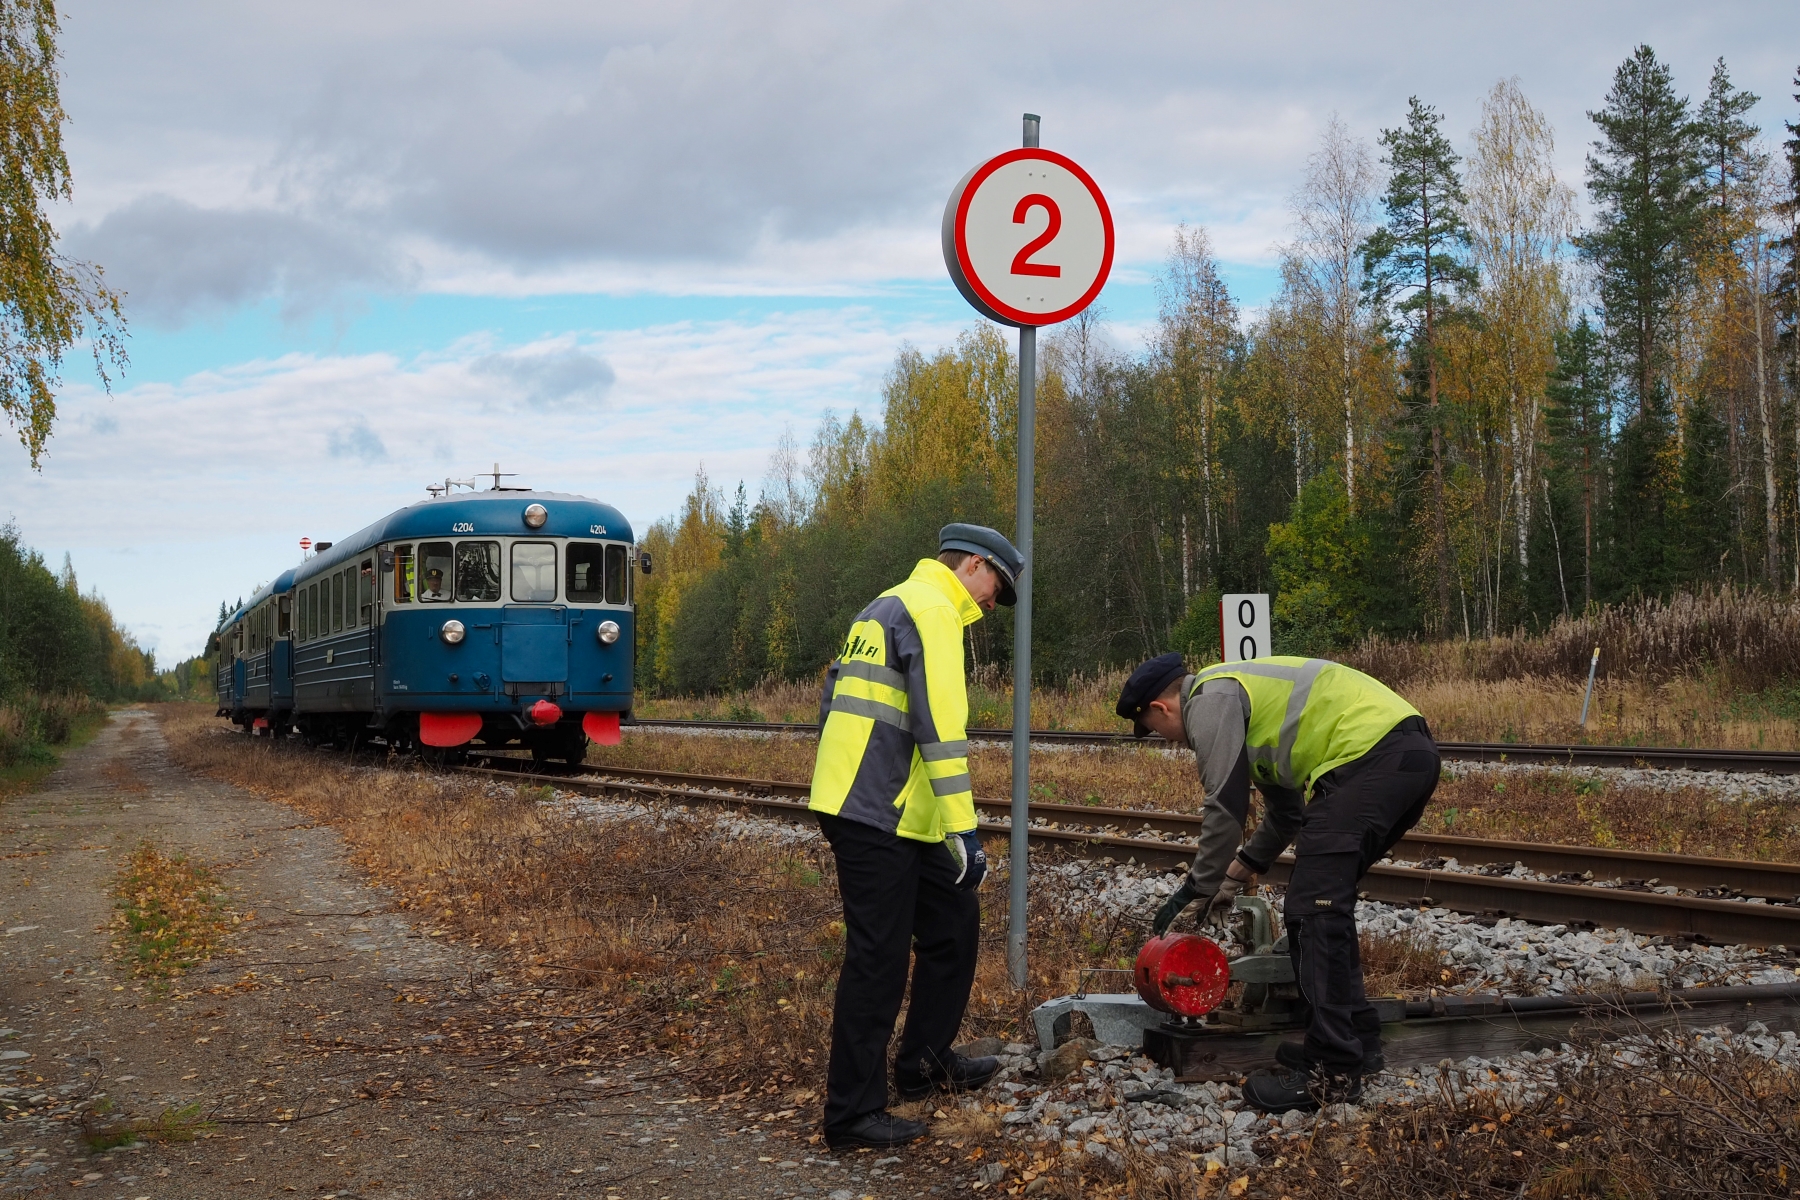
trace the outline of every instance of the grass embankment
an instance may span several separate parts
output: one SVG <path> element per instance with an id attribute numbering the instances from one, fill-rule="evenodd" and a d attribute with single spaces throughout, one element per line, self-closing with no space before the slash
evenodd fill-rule
<path id="1" fill-rule="evenodd" d="M 1505 773 L 1451 767 L 1420 824 L 1422 832 L 1800 863 L 1800 805 L 1785 800 L 1724 800 L 1702 786 L 1665 790 L 1554 771 Z M 1204 800 L 1191 754 L 1160 751 L 1147 744 L 1142 747 L 1043 750 L 1032 755 L 1033 800 L 1196 813 Z M 810 779 L 815 742 L 805 737 L 756 739 L 629 730 L 619 747 L 590 747 L 589 764 L 769 778 L 802 784 Z M 1010 794 L 1010 753 L 1007 749 L 975 747 L 971 753 L 971 772 L 978 796 L 999 798 Z"/>
<path id="2" fill-rule="evenodd" d="M 61 753 L 89 742 L 106 721 L 107 706 L 82 695 L 43 696 L 28 694 L 0 704 L 0 800 L 35 789 L 57 764 Z"/>

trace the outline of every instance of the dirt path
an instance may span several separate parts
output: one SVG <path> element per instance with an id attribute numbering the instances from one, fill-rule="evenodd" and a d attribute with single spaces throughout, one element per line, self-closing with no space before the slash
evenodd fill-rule
<path id="1" fill-rule="evenodd" d="M 966 1175 L 936 1166 L 924 1147 L 902 1158 L 829 1154 L 810 1141 L 815 1113 L 758 1114 L 752 1105 L 693 1095 L 697 1083 L 646 1059 L 584 1079 L 457 1048 L 458 1030 L 517 1018 L 515 988 L 483 954 L 435 940 L 350 865 L 335 831 L 308 823 L 294 810 L 173 767 L 151 713 L 121 711 L 90 745 L 72 754 L 41 791 L 4 802 L 0 824 L 0 1194 L 45 1194 L 77 1188 L 124 1200 L 210 1200 L 215 1197 L 599 1197 L 642 1198 L 815 1196 L 825 1200 L 942 1194 L 968 1187 Z M 228 936 L 228 951 L 160 992 L 128 976 L 112 959 L 109 892 L 124 854 L 145 840 L 214 865 L 237 912 L 256 914 Z M 95 1151 L 92 1133 L 158 1120 L 177 1136 Z"/>

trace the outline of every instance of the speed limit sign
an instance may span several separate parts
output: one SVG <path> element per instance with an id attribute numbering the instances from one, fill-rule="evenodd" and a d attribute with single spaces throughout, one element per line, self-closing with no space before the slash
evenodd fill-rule
<path id="1" fill-rule="evenodd" d="M 1063 154 L 1033 146 L 1002 153 L 972 169 L 951 193 L 943 218 L 942 241 L 947 268 L 959 291 L 975 308 L 995 321 L 1020 327 L 1049 325 L 1068 319 L 1087 307 L 1100 292 L 1109 274 L 1114 254 L 1114 230 L 1110 211 L 1096 183 L 1084 169 Z"/>

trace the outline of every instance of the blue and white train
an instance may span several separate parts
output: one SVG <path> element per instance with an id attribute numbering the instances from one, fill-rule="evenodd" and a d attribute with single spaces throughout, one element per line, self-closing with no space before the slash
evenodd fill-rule
<path id="1" fill-rule="evenodd" d="M 345 745 L 374 739 L 442 754 L 470 745 L 527 747 L 537 758 L 580 762 L 589 739 L 612 744 L 634 701 L 634 575 L 651 570 L 650 557 L 637 551 L 630 525 L 616 508 L 581 496 L 496 487 L 489 491 L 440 495 L 390 514 L 347 539 L 318 545 L 313 555 L 260 590 L 227 619 L 216 634 L 218 713 L 246 727 Z"/>

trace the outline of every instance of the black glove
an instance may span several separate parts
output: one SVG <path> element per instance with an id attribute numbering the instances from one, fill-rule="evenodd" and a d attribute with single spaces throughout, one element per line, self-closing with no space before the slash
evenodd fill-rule
<path id="1" fill-rule="evenodd" d="M 1195 901 L 1202 898 L 1202 894 L 1193 887 L 1191 881 L 1185 878 L 1178 889 L 1159 909 L 1153 921 L 1153 929 L 1156 936 L 1160 937 L 1165 934 L 1182 911 Z"/>
<path id="2" fill-rule="evenodd" d="M 977 888 L 985 877 L 987 866 L 987 859 L 977 831 L 971 830 L 946 837 L 945 844 L 957 869 L 956 884 L 960 889 L 969 890 Z"/>

